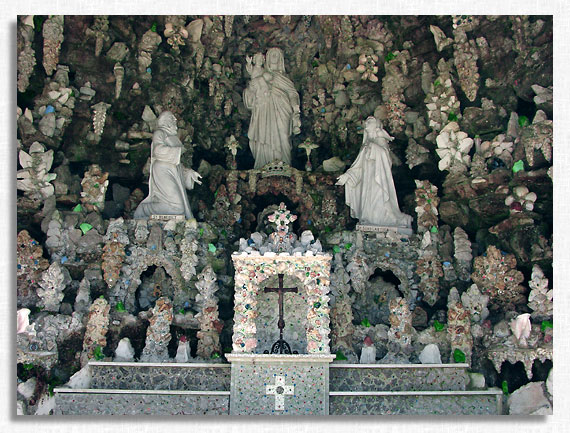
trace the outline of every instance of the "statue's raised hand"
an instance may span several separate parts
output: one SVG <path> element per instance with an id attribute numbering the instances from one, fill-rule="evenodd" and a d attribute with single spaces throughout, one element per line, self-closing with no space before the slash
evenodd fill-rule
<path id="1" fill-rule="evenodd" d="M 336 186 L 337 185 L 345 185 L 345 184 L 349 179 L 349 178 L 348 174 L 345 173 L 337 178 Z"/>

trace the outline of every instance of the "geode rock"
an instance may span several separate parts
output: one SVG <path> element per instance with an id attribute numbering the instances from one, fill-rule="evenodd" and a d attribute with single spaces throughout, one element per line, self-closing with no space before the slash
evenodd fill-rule
<path id="1" fill-rule="evenodd" d="M 515 256 L 501 251 L 491 244 L 486 250 L 486 254 L 475 258 L 473 268 L 474 271 L 471 275 L 472 279 L 482 293 L 489 296 L 492 309 L 502 308 L 513 309 L 514 306 L 525 302 L 526 298 L 524 294 L 526 290 L 521 284 L 525 278 L 521 272 L 516 270 L 516 261 Z"/>

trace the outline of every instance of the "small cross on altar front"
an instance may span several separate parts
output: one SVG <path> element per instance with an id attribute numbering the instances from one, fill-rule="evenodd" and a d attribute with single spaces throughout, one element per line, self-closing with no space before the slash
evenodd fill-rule
<path id="1" fill-rule="evenodd" d="M 283 330 L 285 326 L 283 311 L 283 294 L 286 292 L 298 292 L 298 288 L 287 288 L 283 287 L 283 280 L 284 274 L 278 274 L 279 283 L 277 288 L 265 288 L 263 292 L 278 292 L 279 297 L 278 300 L 279 310 L 279 314 L 278 327 L 280 331 L 280 339 L 272 346 L 271 353 L 291 353 L 291 350 L 287 342 L 284 341 L 283 336 Z"/>
<path id="2" fill-rule="evenodd" d="M 284 395 L 294 395 L 294 386 L 289 385 L 285 385 L 285 380 L 284 376 L 276 376 L 275 385 L 266 385 L 266 395 L 275 395 L 275 410 L 285 410 L 285 405 L 284 407 L 285 402 Z"/>

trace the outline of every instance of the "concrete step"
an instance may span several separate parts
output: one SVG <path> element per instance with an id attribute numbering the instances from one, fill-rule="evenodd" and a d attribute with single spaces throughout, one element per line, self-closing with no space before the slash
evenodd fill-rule
<path id="1" fill-rule="evenodd" d="M 409 391 L 357 392 L 330 392 L 329 401 L 329 415 L 335 415 L 470 415 L 502 415 L 502 391 L 497 388 L 484 391 Z"/>
<path id="2" fill-rule="evenodd" d="M 340 364 L 332 363 L 329 371 L 330 383 L 329 387 L 330 391 L 407 391 L 411 390 L 420 391 L 465 391 L 468 381 L 466 370 L 469 364 Z"/>
<path id="3" fill-rule="evenodd" d="M 156 390 L 115 390 L 58 388 L 54 390 L 56 402 L 55 415 L 225 415 L 229 414 L 229 405 L 230 391 L 178 391 Z"/>
<path id="4" fill-rule="evenodd" d="M 91 380 L 89 388 L 95 389 L 146 390 L 209 391 L 230 391 L 230 364 L 190 363 L 151 363 L 129 362 L 90 362 Z"/>

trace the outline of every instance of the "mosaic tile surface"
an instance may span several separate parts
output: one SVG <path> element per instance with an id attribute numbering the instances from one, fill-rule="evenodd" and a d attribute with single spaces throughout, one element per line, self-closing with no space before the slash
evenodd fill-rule
<path id="1" fill-rule="evenodd" d="M 147 395 L 125 394 L 116 395 L 100 394 L 56 394 L 56 406 L 55 415 L 187 415 L 223 415 L 229 413 L 229 396 L 166 395 Z"/>
<path id="2" fill-rule="evenodd" d="M 328 413 L 328 363 L 259 363 L 232 362 L 231 415 L 324 415 Z"/>
<path id="3" fill-rule="evenodd" d="M 499 415 L 497 397 L 490 395 L 471 395 L 421 396 L 415 395 L 413 396 L 330 396 L 330 415 L 394 415 L 398 414 L 415 415 Z"/>
<path id="4" fill-rule="evenodd" d="M 160 367 L 131 366 L 127 367 L 109 366 L 91 366 L 93 373 L 91 387 L 97 389 L 159 390 L 224 391 L 230 391 L 230 366 L 220 367 L 170 367 L 166 364 Z"/>
<path id="5" fill-rule="evenodd" d="M 466 390 L 467 377 L 464 368 L 460 367 L 456 368 L 384 368 L 330 367 L 330 391 L 406 391 L 413 390 L 417 391 L 440 390 Z"/>

